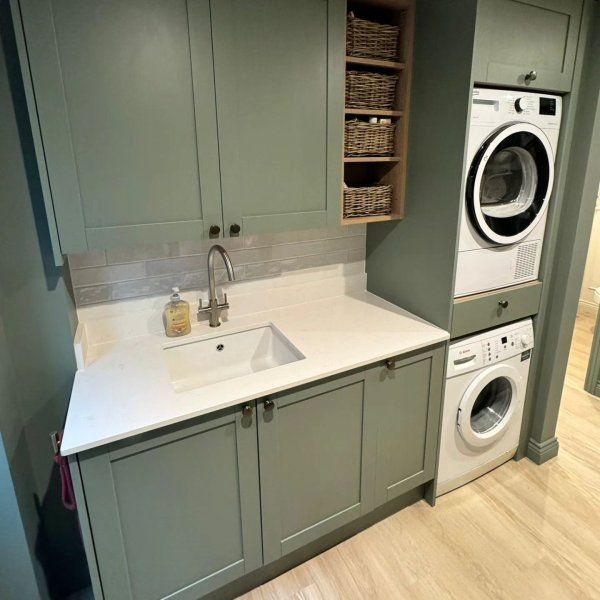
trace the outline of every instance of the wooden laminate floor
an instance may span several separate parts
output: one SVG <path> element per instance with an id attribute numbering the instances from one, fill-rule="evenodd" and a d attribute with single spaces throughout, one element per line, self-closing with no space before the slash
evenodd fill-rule
<path id="1" fill-rule="evenodd" d="M 594 324 L 591 317 L 579 317 L 577 323 L 563 395 L 558 434 L 561 446 L 559 456 L 540 467 L 526 459 L 510 462 L 474 482 L 440 498 L 434 510 L 422 501 L 392 516 L 337 546 L 241 597 L 245 600 L 422 599 L 452 598 L 461 599 L 600 599 L 600 401 L 584 392 L 582 388 Z"/>

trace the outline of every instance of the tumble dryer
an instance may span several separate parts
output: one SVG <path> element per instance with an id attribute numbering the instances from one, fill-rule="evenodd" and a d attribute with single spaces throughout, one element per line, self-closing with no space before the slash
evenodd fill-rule
<path id="1" fill-rule="evenodd" d="M 555 157 L 558 144 L 562 107 L 562 101 L 559 96 L 521 91 L 514 91 L 474 88 L 468 142 L 465 196 L 461 211 L 457 268 L 455 284 L 455 297 L 501 288 L 536 279 L 538 275 L 549 201 L 553 190 Z"/>

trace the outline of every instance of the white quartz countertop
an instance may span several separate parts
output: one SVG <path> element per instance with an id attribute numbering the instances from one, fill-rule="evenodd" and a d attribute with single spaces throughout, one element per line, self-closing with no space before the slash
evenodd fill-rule
<path id="1" fill-rule="evenodd" d="M 450 338 L 448 333 L 365 291 L 347 294 L 233 318 L 216 329 L 211 329 L 205 322 L 194 325 L 191 335 L 174 340 L 158 333 L 143 335 L 89 346 L 85 368 L 80 369 L 76 374 L 61 447 L 61 454 L 69 455 L 206 414 L 241 403 L 441 342 Z M 306 359 L 189 391 L 175 392 L 164 355 L 164 348 L 272 323 L 300 350 Z"/>

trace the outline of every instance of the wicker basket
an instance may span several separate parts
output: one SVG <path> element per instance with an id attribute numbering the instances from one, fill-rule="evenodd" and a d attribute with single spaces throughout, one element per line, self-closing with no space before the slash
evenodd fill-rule
<path id="1" fill-rule="evenodd" d="M 345 88 L 347 108 L 358 108 L 376 110 L 388 110 L 392 108 L 395 97 L 395 88 L 399 77 L 395 75 L 384 75 L 379 73 L 355 71 L 349 70 L 346 74 L 346 81 Z"/>
<path id="2" fill-rule="evenodd" d="M 344 189 L 344 218 L 383 215 L 388 215 L 391 211 L 392 185 L 383 185 L 385 186 L 361 187 L 351 187 Z"/>
<path id="3" fill-rule="evenodd" d="M 346 156 L 391 156 L 394 152 L 394 136 L 396 124 L 372 123 L 356 120 L 345 121 L 345 134 L 344 151 Z"/>
<path id="4" fill-rule="evenodd" d="M 375 58 L 391 60 L 396 60 L 398 56 L 398 45 L 399 27 L 395 26 L 381 24 L 357 18 L 350 12 L 347 22 L 346 49 L 347 55 L 353 56 Z"/>

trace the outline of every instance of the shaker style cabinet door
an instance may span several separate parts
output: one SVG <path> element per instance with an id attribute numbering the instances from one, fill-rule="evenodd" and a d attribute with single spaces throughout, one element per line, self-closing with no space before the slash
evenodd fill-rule
<path id="1" fill-rule="evenodd" d="M 19 0 L 54 210 L 63 254 L 123 244 L 202 239 L 212 223 L 221 225 L 220 191 L 209 0 Z"/>
<path id="2" fill-rule="evenodd" d="M 255 414 L 244 416 L 241 407 L 212 415 L 193 426 L 176 426 L 159 435 L 147 434 L 132 442 L 122 442 L 79 455 L 79 462 L 102 590 L 97 597 L 106 600 L 194 600 L 259 567 L 262 563 L 259 486 Z"/>
<path id="3" fill-rule="evenodd" d="M 571 88 L 581 20 L 583 0 L 478 0 L 477 25 L 474 53 L 474 73 L 476 82 L 557 91 L 569 91 Z"/>
<path id="4" fill-rule="evenodd" d="M 259 451 L 264 560 L 266 564 L 287 554 L 355 519 L 371 510 L 373 502 L 373 429 L 367 421 L 365 386 L 366 371 L 357 374 L 336 378 L 325 383 L 312 384 L 295 391 L 268 398 L 257 403 L 257 415 L 259 431 Z"/>
<path id="5" fill-rule="evenodd" d="M 439 425 L 442 397 L 442 385 L 445 348 L 437 348 L 398 361 L 392 365 L 373 368 L 370 372 L 367 390 L 369 411 L 374 411 L 372 421 L 376 428 L 376 449 L 375 503 L 380 505 L 434 478 L 437 453 Z"/>
<path id="6" fill-rule="evenodd" d="M 345 30 L 345 2 L 339 0 L 211 0 L 211 13 L 213 28 L 215 74 L 224 222 L 226 235 L 232 225 L 239 226 L 244 234 L 339 225 L 342 170 Z"/>

